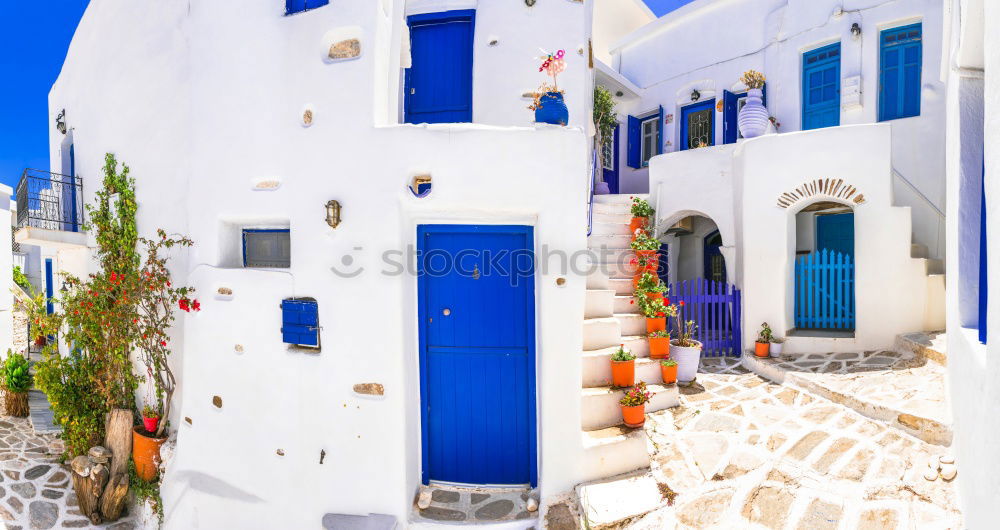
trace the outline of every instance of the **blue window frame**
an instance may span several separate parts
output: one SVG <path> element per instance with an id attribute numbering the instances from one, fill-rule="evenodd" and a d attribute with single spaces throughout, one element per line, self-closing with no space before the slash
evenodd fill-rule
<path id="1" fill-rule="evenodd" d="M 679 146 L 681 150 L 715 145 L 715 131 L 714 127 L 715 111 L 715 98 L 681 108 L 681 120 Z"/>
<path id="2" fill-rule="evenodd" d="M 662 131 L 664 111 L 661 105 L 658 112 L 641 118 L 633 116 L 628 116 L 628 164 L 630 168 L 639 169 L 648 166 L 650 159 L 654 156 L 662 153 Z"/>
<path id="3" fill-rule="evenodd" d="M 920 101 L 922 58 L 922 24 L 918 23 L 906 26 L 885 30 L 880 33 L 880 80 L 879 103 L 879 120 L 883 121 L 920 115 Z"/>
<path id="4" fill-rule="evenodd" d="M 804 53 L 802 65 L 803 70 L 802 91 L 802 130 L 807 130 L 840 125 L 840 73 L 841 53 L 840 42 Z"/>
<path id="5" fill-rule="evenodd" d="M 316 301 L 308 299 L 286 299 L 281 302 L 282 318 L 282 325 L 281 330 L 283 342 L 294 345 L 318 348 L 320 344 L 319 332 L 321 328 L 318 323 L 318 305 Z"/>
<path id="6" fill-rule="evenodd" d="M 328 4 L 330 0 L 286 0 L 286 15 L 289 15 L 314 9 Z"/>
<path id="7" fill-rule="evenodd" d="M 242 246 L 243 266 L 250 268 L 290 268 L 290 229 L 242 229 Z"/>

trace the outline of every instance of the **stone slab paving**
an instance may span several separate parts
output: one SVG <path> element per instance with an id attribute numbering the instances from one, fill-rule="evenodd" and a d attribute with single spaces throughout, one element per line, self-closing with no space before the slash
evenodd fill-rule
<path id="1" fill-rule="evenodd" d="M 682 389 L 681 406 L 649 415 L 645 429 L 649 436 L 653 476 L 669 487 L 672 500 L 629 525 L 634 529 L 689 528 L 849 529 L 860 528 L 961 528 L 962 520 L 957 504 L 955 483 L 938 478 L 932 482 L 923 478 L 928 462 L 936 462 L 947 448 L 925 442 L 809 392 L 768 381 L 746 370 L 737 359 L 705 359 L 695 384 Z"/>
<path id="2" fill-rule="evenodd" d="M 427 508 L 421 509 L 414 504 L 414 512 L 411 522 L 430 521 L 436 522 L 473 524 L 480 523 L 497 523 L 511 521 L 526 521 L 526 526 L 532 526 L 537 520 L 538 512 L 528 511 L 528 504 L 532 491 L 525 489 L 489 488 L 469 488 L 433 486 L 427 489 L 431 492 L 431 503 Z"/>
<path id="3" fill-rule="evenodd" d="M 8 530 L 45 530 L 53 528 L 95 528 L 79 511 L 75 495 L 72 490 L 69 467 L 60 463 L 60 456 L 64 449 L 62 442 L 51 434 L 35 434 L 28 419 L 0 415 L 0 517 Z M 95 527 L 116 530 L 130 530 L 136 527 L 132 519 L 125 517 L 115 522 Z"/>
<path id="4" fill-rule="evenodd" d="M 925 441 L 942 445 L 950 445 L 952 439 L 950 410 L 945 381 L 946 367 L 913 352 L 871 351 L 862 353 L 840 353 L 812 354 L 794 357 L 769 358 L 743 357 L 744 366 L 765 377 L 799 387 L 841 404 L 848 406 L 871 418 L 887 422 Z"/>

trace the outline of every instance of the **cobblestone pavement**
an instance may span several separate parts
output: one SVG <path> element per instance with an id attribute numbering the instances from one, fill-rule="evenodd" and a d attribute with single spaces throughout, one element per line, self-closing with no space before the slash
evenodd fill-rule
<path id="1" fill-rule="evenodd" d="M 954 483 L 938 478 L 930 482 L 924 478 L 929 461 L 936 465 L 947 448 L 927 443 L 861 415 L 851 409 L 797 389 L 768 382 L 740 366 L 738 359 L 704 359 L 696 384 L 682 389 L 681 406 L 650 415 L 645 426 L 654 452 L 652 468 L 655 477 L 677 494 L 672 506 L 664 506 L 632 524 L 632 528 L 731 528 L 816 529 L 961 528 Z"/>
<path id="2" fill-rule="evenodd" d="M 0 415 L 0 518 L 9 530 L 33 529 L 42 530 L 53 528 L 92 528 L 91 523 L 80 514 L 72 488 L 69 468 L 59 463 L 59 457 L 63 450 L 62 442 L 51 434 L 36 435 L 27 419 Z M 99 527 L 117 530 L 131 530 L 134 525 L 127 517 L 114 523 Z"/>

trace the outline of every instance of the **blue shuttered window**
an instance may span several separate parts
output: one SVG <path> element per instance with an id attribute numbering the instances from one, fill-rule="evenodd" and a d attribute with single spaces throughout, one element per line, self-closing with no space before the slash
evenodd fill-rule
<path id="1" fill-rule="evenodd" d="M 802 130 L 807 130 L 833 126 L 838 126 L 840 122 L 840 69 L 841 55 L 840 43 L 836 43 L 803 54 Z"/>
<path id="2" fill-rule="evenodd" d="M 661 105 L 657 113 L 640 118 L 628 115 L 628 151 L 627 162 L 630 168 L 639 169 L 648 166 L 649 161 L 652 157 L 662 153 L 663 140 L 662 135 L 662 127 L 664 111 Z"/>
<path id="3" fill-rule="evenodd" d="M 627 159 L 627 165 L 634 169 L 638 169 L 642 167 L 641 154 L 641 121 L 636 117 L 629 115 L 627 119 L 627 144 L 628 148 Z"/>
<path id="4" fill-rule="evenodd" d="M 243 263 L 244 267 L 259 268 L 290 268 L 290 231 L 286 229 L 243 229 L 242 234 L 243 241 L 242 245 Z"/>
<path id="5" fill-rule="evenodd" d="M 319 347 L 319 339 L 318 308 L 317 302 L 310 300 L 300 300 L 288 299 L 281 302 L 282 317 L 282 325 L 281 329 L 283 343 L 311 347 Z"/>
<path id="6" fill-rule="evenodd" d="M 297 13 L 317 8 L 328 4 L 330 0 L 286 0 L 286 15 Z"/>
<path id="7" fill-rule="evenodd" d="M 898 28 L 882 31 L 880 35 L 880 72 L 879 117 L 880 121 L 916 116 L 920 115 L 920 97 L 922 54 L 922 25 L 919 23 Z"/>

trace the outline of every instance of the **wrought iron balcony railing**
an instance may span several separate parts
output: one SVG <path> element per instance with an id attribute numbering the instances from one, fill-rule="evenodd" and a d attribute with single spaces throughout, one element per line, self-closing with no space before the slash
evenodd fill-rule
<path id="1" fill-rule="evenodd" d="M 80 232 L 84 223 L 82 181 L 80 177 L 63 175 L 29 168 L 24 170 L 16 189 L 17 221 L 17 228 L 31 227 L 74 232 Z"/>

